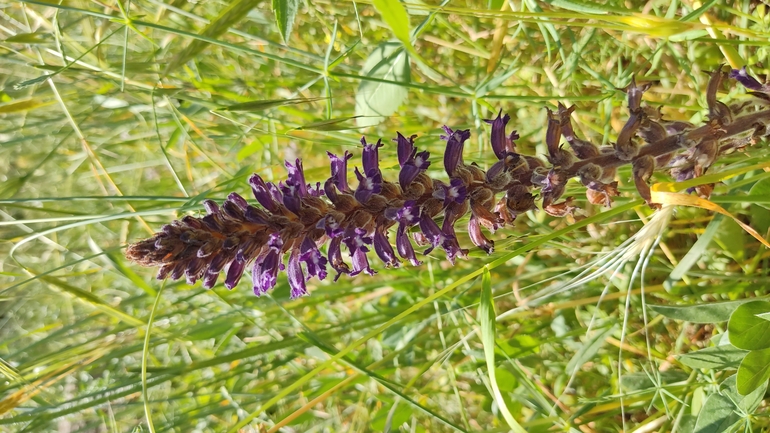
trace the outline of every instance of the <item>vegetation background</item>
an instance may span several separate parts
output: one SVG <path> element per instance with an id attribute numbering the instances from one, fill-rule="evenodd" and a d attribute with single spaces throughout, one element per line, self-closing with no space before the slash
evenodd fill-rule
<path id="1" fill-rule="evenodd" d="M 581 205 L 574 218 L 553 219 L 542 212 L 529 213 L 495 235 L 497 250 L 489 257 L 478 250 L 452 267 L 436 252 L 421 267 L 381 268 L 376 276 L 318 282 L 309 297 L 290 302 L 285 276 L 271 295 L 256 298 L 245 281 L 233 291 L 154 280 L 154 270 L 137 268 L 124 260 L 121 250 L 183 214 L 201 214 L 203 198 L 223 199 L 231 190 L 249 196 L 247 178 L 252 171 L 276 181 L 284 177 L 283 160 L 301 156 L 310 182 L 323 181 L 329 173 L 326 151 L 359 153 L 359 138 L 419 134 L 418 145 L 431 151 L 436 169 L 442 150 L 440 125 L 473 130 L 465 157 L 483 166 L 493 159 L 485 120 L 502 109 L 512 115 L 522 153 L 544 155 L 545 106 L 577 104 L 573 122 L 594 143 L 610 144 L 625 121 L 625 94 L 617 90 L 632 79 L 656 83 L 644 98 L 671 119 L 699 122 L 705 118 L 707 73 L 725 63 L 766 75 L 770 28 L 766 4 L 754 1 L 622 1 L 548 0 L 409 2 L 400 16 L 396 1 L 167 1 L 29 0 L 0 4 L 0 431 L 30 432 L 441 431 L 760 431 L 769 425 L 764 397 L 767 378 L 746 398 L 736 392 L 735 371 L 746 353 L 725 342 L 726 320 L 739 303 L 768 293 L 769 252 L 730 218 L 687 206 L 654 213 L 637 197 L 629 169 L 618 172 L 622 193 L 610 210 L 588 204 L 577 181 L 567 190 Z M 766 237 L 770 226 L 770 173 L 755 166 L 769 159 L 767 141 L 720 159 L 711 171 L 719 182 L 711 199 Z M 397 178 L 395 145 L 381 149 L 385 177 Z M 733 102 L 748 101 L 744 88 L 732 81 L 719 98 Z M 671 181 L 665 172 L 658 172 L 653 182 Z"/>

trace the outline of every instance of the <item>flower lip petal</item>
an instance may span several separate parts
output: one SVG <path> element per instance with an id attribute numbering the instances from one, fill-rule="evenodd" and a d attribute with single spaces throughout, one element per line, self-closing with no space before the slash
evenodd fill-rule
<path id="1" fill-rule="evenodd" d="M 295 188 L 299 197 L 304 197 L 308 195 L 308 191 L 301 160 L 297 158 L 293 166 L 289 161 L 285 161 L 285 166 L 288 172 L 288 176 L 286 184 Z"/>
<path id="2" fill-rule="evenodd" d="M 293 300 L 308 294 L 305 281 L 305 277 L 300 264 L 300 250 L 295 248 L 292 252 L 288 263 L 287 272 L 290 289 L 290 298 Z"/>
<path id="3" fill-rule="evenodd" d="M 383 146 L 381 139 L 373 144 L 368 144 L 365 139 L 365 137 L 361 137 L 361 142 L 364 147 L 362 155 L 362 159 L 363 169 L 365 173 L 369 173 L 369 172 L 374 170 L 379 171 L 379 160 L 378 149 Z"/>
<path id="4" fill-rule="evenodd" d="M 745 87 L 752 90 L 765 91 L 764 86 L 755 78 L 747 73 L 745 66 L 740 69 L 734 69 L 729 72 L 729 77 L 735 79 L 741 83 Z"/>
<path id="5" fill-rule="evenodd" d="M 400 166 L 403 167 L 405 163 L 413 157 L 416 150 L 414 144 L 414 139 L 418 136 L 414 135 L 407 138 L 399 132 L 397 132 L 397 138 L 393 139 L 397 144 L 397 153 Z"/>

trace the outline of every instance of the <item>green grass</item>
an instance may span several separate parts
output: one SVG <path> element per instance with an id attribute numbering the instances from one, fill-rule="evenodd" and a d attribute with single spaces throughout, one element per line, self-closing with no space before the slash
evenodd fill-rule
<path id="1" fill-rule="evenodd" d="M 765 296 L 770 290 L 770 253 L 731 220 L 697 208 L 677 207 L 666 221 L 639 201 L 628 169 L 618 171 L 621 195 L 610 210 L 588 205 L 578 181 L 567 188 L 582 207 L 575 218 L 551 218 L 543 212 L 528 213 L 495 235 L 497 250 L 491 257 L 478 250 L 452 267 L 436 252 L 422 266 L 385 269 L 377 263 L 378 275 L 312 283 L 310 296 L 291 302 L 285 276 L 271 295 L 256 299 L 245 281 L 232 291 L 154 280 L 154 271 L 126 262 L 122 249 L 183 214 L 201 214 L 203 198 L 221 200 L 232 190 L 250 197 L 247 179 L 253 171 L 275 182 L 284 178 L 283 159 L 302 157 L 309 182 L 324 181 L 329 174 L 326 151 L 359 153 L 359 136 L 393 138 L 396 132 L 419 135 L 417 145 L 431 151 L 434 175 L 440 176 L 440 125 L 472 129 L 464 158 L 487 168 L 493 159 L 486 120 L 502 109 L 512 115 L 522 153 L 544 155 L 545 109 L 561 102 L 579 106 L 572 119 L 579 134 L 603 145 L 614 141 L 626 118 L 623 88 L 631 79 L 657 82 L 644 98 L 672 119 L 700 122 L 705 117 L 707 73 L 724 63 L 749 67 L 762 78 L 767 74 L 770 18 L 756 1 L 708 2 L 700 10 L 690 2 L 517 1 L 501 12 L 502 2 L 407 3 L 408 27 L 365 2 L 301 2 L 287 47 L 275 22 L 270 2 L 111 1 L 13 1 L 0 9 L 0 423 L 0 431 L 24 432 L 449 431 L 691 431 L 702 426 L 729 385 L 736 367 L 694 368 L 676 356 L 716 345 L 728 325 L 698 310 L 703 323 L 649 305 L 691 305 Z M 712 199 L 767 238 L 770 225 L 768 171 L 744 168 L 769 161 L 768 143 L 764 141 L 720 159 L 708 173 L 737 172 L 716 186 Z M 741 412 L 733 431 L 768 429 L 765 402 Z M 395 144 L 380 149 L 385 177 L 398 178 Z M 734 105 L 749 100 L 740 85 L 732 83 L 719 98 Z M 363 103 L 391 109 L 383 119 L 357 116 Z M 363 65 L 400 58 L 399 67 L 367 75 Z M 634 237 L 651 217 L 660 230 Z M 633 247 L 642 257 L 620 255 Z M 655 182 L 671 181 L 660 171 Z M 460 230 L 460 244 L 472 245 Z"/>

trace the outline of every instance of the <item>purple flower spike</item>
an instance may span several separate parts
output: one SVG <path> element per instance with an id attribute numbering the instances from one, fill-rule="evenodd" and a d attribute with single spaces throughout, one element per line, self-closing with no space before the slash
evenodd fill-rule
<path id="1" fill-rule="evenodd" d="M 460 130 L 454 131 L 447 126 L 443 126 L 444 129 L 447 135 L 442 135 L 441 139 L 446 140 L 447 144 L 444 156 L 444 166 L 447 173 L 451 178 L 454 174 L 454 171 L 460 166 L 464 164 L 462 156 L 464 144 L 464 142 L 470 138 L 470 130 Z"/>
<path id="2" fill-rule="evenodd" d="M 365 137 L 361 137 L 361 142 L 364 147 L 362 155 L 362 159 L 363 169 L 365 173 L 369 173 L 371 171 L 375 171 L 379 172 L 379 162 L 378 149 L 383 146 L 381 140 L 379 140 L 374 144 L 367 144 Z"/>
<path id="3" fill-rule="evenodd" d="M 745 66 L 740 69 L 734 69 L 729 72 L 729 77 L 735 79 L 741 83 L 745 87 L 752 90 L 762 91 L 766 91 L 763 85 L 755 78 L 747 73 Z"/>
<path id="4" fill-rule="evenodd" d="M 359 182 L 359 184 L 354 194 L 355 199 L 364 205 L 371 197 L 372 195 L 380 193 L 382 189 L 382 174 L 378 169 L 366 172 L 366 176 L 362 175 L 360 171 L 356 167 L 355 174 Z"/>
<path id="5" fill-rule="evenodd" d="M 280 258 L 280 254 L 277 249 L 271 248 L 266 253 L 257 259 L 254 264 L 252 270 L 252 274 L 253 290 L 255 295 L 260 296 L 266 293 L 276 286 L 278 271 L 283 268 Z"/>
<path id="6" fill-rule="evenodd" d="M 444 203 L 443 204 L 445 208 L 454 202 L 455 203 L 462 204 L 465 200 L 467 196 L 467 188 L 461 179 L 457 178 L 453 178 L 448 186 L 442 183 L 441 185 L 441 189 L 436 191 L 435 196 L 436 198 L 443 199 Z"/>
<path id="7" fill-rule="evenodd" d="M 430 154 L 426 151 L 416 153 L 416 148 L 411 157 L 403 164 L 399 176 L 399 183 L 402 188 L 406 188 L 412 183 L 419 173 L 425 170 L 429 167 L 430 163 L 428 159 Z"/>
<path id="8" fill-rule="evenodd" d="M 279 210 L 274 198 L 269 189 L 268 186 L 260 176 L 254 173 L 249 179 L 249 182 L 252 188 L 253 194 L 256 199 L 264 208 L 273 213 L 275 213 Z"/>
<path id="9" fill-rule="evenodd" d="M 397 151 L 399 163 L 400 166 L 403 167 L 405 163 L 409 160 L 413 158 L 416 149 L 414 145 L 414 140 L 417 135 L 413 135 L 408 138 L 404 136 L 399 132 L 397 132 L 397 138 L 392 140 L 397 143 Z"/>
<path id="10" fill-rule="evenodd" d="M 494 152 L 498 159 L 503 159 L 507 153 L 511 151 L 508 147 L 508 138 L 505 134 L 505 128 L 511 117 L 507 114 L 501 118 L 502 110 L 500 110 L 497 117 L 492 120 L 486 120 L 484 121 L 492 125 L 491 138 L 491 144 Z M 517 131 L 513 131 L 511 138 L 515 135 L 517 139 L 518 137 Z"/>
<path id="11" fill-rule="evenodd" d="M 285 161 L 285 166 L 288 173 L 287 184 L 293 186 L 298 193 L 299 197 L 304 197 L 308 195 L 308 191 L 301 160 L 298 157 L 295 161 L 295 165 L 292 165 L 289 161 Z"/>
<path id="12" fill-rule="evenodd" d="M 428 241 L 432 245 L 423 254 L 428 254 L 435 248 L 441 245 L 445 241 L 445 236 L 438 225 L 426 213 L 422 213 L 420 220 L 420 229 Z"/>
<path id="13" fill-rule="evenodd" d="M 288 264 L 287 271 L 290 288 L 290 299 L 294 300 L 308 294 L 305 282 L 306 281 L 304 276 L 300 262 L 300 253 L 299 249 L 294 249 L 291 254 Z"/>
<path id="14" fill-rule="evenodd" d="M 347 161 L 353 157 L 352 153 L 345 151 L 342 158 L 341 158 L 334 154 L 327 152 L 328 155 L 331 161 L 331 177 L 329 180 L 336 186 L 338 190 L 344 193 L 348 193 L 352 192 L 347 181 Z"/>
<path id="15" fill-rule="evenodd" d="M 327 275 L 326 267 L 327 259 L 323 257 L 316 245 L 317 244 L 308 237 L 306 237 L 303 241 L 300 247 L 300 256 L 299 260 L 305 262 L 308 275 L 308 279 L 316 276 L 321 280 L 325 279 Z"/>
<path id="16" fill-rule="evenodd" d="M 230 264 L 227 271 L 225 283 L 225 287 L 231 290 L 237 285 L 244 271 L 247 262 L 234 259 Z"/>
<path id="17" fill-rule="evenodd" d="M 387 235 L 385 234 L 383 229 L 376 229 L 374 234 L 373 243 L 375 251 L 379 258 L 382 260 L 386 267 L 398 267 L 399 263 L 395 256 L 394 250 L 388 241 Z"/>

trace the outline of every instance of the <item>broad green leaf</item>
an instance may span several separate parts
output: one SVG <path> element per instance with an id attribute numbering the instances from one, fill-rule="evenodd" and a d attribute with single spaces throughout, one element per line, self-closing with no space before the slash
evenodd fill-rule
<path id="1" fill-rule="evenodd" d="M 234 25 L 247 16 L 250 10 L 260 3 L 256 0 L 233 0 L 222 12 L 203 29 L 201 36 L 214 39 L 221 35 Z M 199 39 L 195 39 L 184 49 L 175 56 L 168 64 L 164 72 L 164 76 L 169 74 L 204 50 L 210 44 Z"/>
<path id="2" fill-rule="evenodd" d="M 759 387 L 748 395 L 742 395 L 738 392 L 737 385 L 737 375 L 733 375 L 723 381 L 719 388 L 721 393 L 731 399 L 732 402 L 742 411 L 748 414 L 753 413 L 759 406 L 762 401 L 767 388 L 767 383 Z"/>
<path id="3" fill-rule="evenodd" d="M 763 196 L 770 195 L 770 178 L 765 178 L 755 183 L 752 187 L 749 192 L 749 196 Z M 761 206 L 767 209 L 770 209 L 770 205 L 766 203 L 757 203 L 757 205 Z"/>
<path id="4" fill-rule="evenodd" d="M 399 0 L 373 0 L 372 3 L 381 15 L 383 20 L 391 29 L 396 37 L 403 43 L 405 47 L 411 47 L 410 32 L 409 18 L 405 8 Z"/>
<path id="5" fill-rule="evenodd" d="M 770 348 L 770 321 L 765 320 L 755 315 L 770 312 L 770 302 L 766 301 L 752 301 L 744 304 L 738 307 L 732 314 L 728 323 L 728 327 L 730 343 L 738 348 L 748 350 L 760 350 Z"/>
<path id="6" fill-rule="evenodd" d="M 410 83 L 410 67 L 407 53 L 404 49 L 393 43 L 382 43 L 371 54 L 366 61 L 361 74 L 367 77 L 383 80 L 393 81 L 395 83 L 386 83 L 378 81 L 362 80 L 359 85 L 356 95 L 356 101 L 355 116 L 362 116 L 356 119 L 357 125 L 361 127 L 373 126 L 382 122 L 386 116 L 393 114 L 405 100 L 408 95 L 408 89 L 396 83 Z"/>
<path id="7" fill-rule="evenodd" d="M 731 399 L 726 396 L 715 393 L 708 397 L 699 414 L 695 424 L 694 433 L 719 433 L 727 431 L 741 419 L 735 411 L 736 408 Z"/>
<path id="8" fill-rule="evenodd" d="M 481 300 L 478 308 L 477 317 L 481 330 L 481 336 L 490 384 L 493 392 L 493 397 L 498 406 L 500 412 L 505 420 L 513 431 L 517 433 L 524 433 L 526 432 L 513 417 L 509 410 L 499 387 L 496 376 L 495 356 L 496 316 L 494 309 L 493 297 L 491 285 L 491 275 L 486 265 L 483 270 L 482 281 Z"/>
<path id="9" fill-rule="evenodd" d="M 275 15 L 277 26 L 285 43 L 288 44 L 293 26 L 300 2 L 299 0 L 272 0 L 272 8 Z"/>
<path id="10" fill-rule="evenodd" d="M 713 303 L 690 305 L 647 305 L 654 311 L 662 315 L 675 320 L 688 321 L 694 323 L 713 323 L 726 321 L 730 319 L 730 315 L 741 305 L 753 301 L 749 299 L 745 300 Z"/>
<path id="11" fill-rule="evenodd" d="M 741 362 L 748 352 L 728 344 L 703 349 L 693 352 L 680 355 L 676 358 L 683 364 L 692 368 L 701 368 L 717 370 L 733 369 L 737 369 Z"/>
<path id="12" fill-rule="evenodd" d="M 766 387 L 768 379 L 770 379 L 770 348 L 766 349 L 750 351 L 745 357 L 741 363 L 737 373 L 737 390 L 742 395 L 747 395 L 763 386 Z"/>

